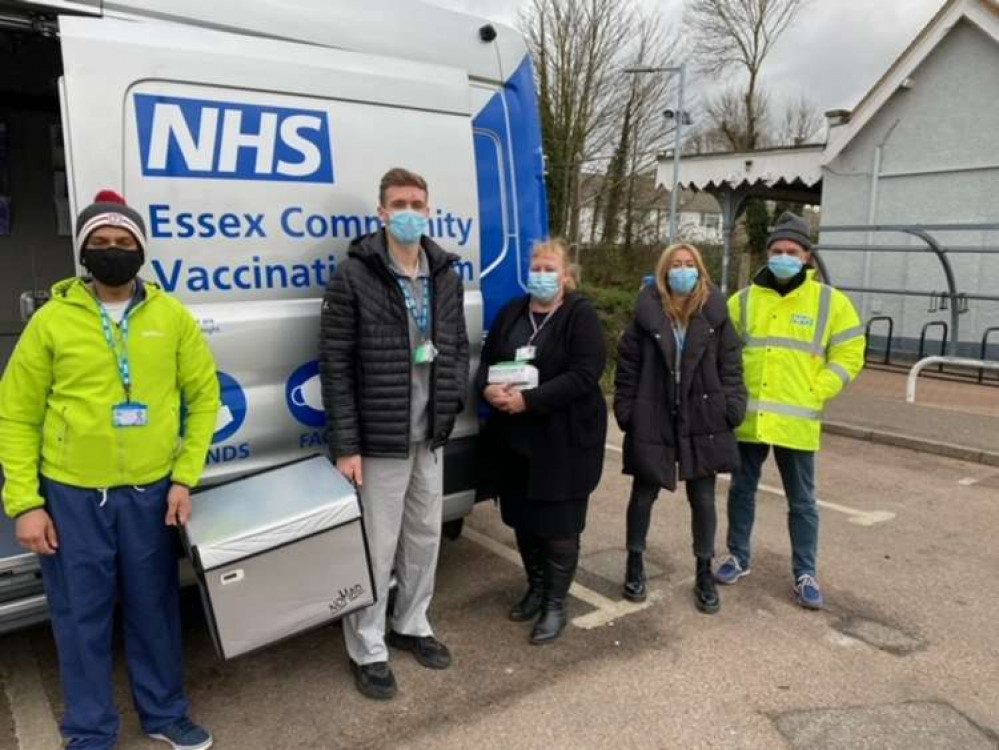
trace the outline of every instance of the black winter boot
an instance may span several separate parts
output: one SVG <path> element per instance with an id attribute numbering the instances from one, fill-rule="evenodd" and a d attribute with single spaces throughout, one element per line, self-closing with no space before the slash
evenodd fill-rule
<path id="1" fill-rule="evenodd" d="M 516 537 L 518 546 L 528 581 L 528 589 L 519 602 L 513 606 L 509 613 L 509 619 L 516 622 L 524 622 L 534 618 L 541 612 L 544 588 L 544 557 L 543 542 L 536 537 L 518 533 Z"/>
<path id="2" fill-rule="evenodd" d="M 566 599 L 574 577 L 579 557 L 579 546 L 572 548 L 546 546 L 545 552 L 545 587 L 541 615 L 534 627 L 530 639 L 533 644 L 539 645 L 552 642 L 560 636 L 567 623 Z"/>
<path id="3" fill-rule="evenodd" d="M 694 585 L 695 601 L 697 609 L 704 613 L 713 614 L 718 612 L 720 608 L 720 601 L 712 571 L 710 558 L 697 558 L 695 587 Z"/>
<path id="4" fill-rule="evenodd" d="M 623 594 L 626 599 L 633 602 L 644 602 L 647 597 L 646 578 L 642 553 L 629 551 L 627 556 L 625 581 Z"/>

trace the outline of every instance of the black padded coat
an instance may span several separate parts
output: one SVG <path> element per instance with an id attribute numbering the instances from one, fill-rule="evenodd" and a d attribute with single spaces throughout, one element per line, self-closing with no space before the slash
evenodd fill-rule
<path id="1" fill-rule="evenodd" d="M 676 489 L 678 464 L 680 480 L 698 478 L 736 470 L 739 466 L 739 455 L 734 430 L 746 416 L 747 392 L 743 380 L 741 342 L 729 318 L 724 296 L 713 290 L 702 310 L 691 319 L 681 360 L 679 390 L 676 383 L 676 345 L 673 326 L 663 310 L 658 289 L 650 285 L 640 293 L 634 319 L 619 342 L 613 413 L 625 435 L 623 456 L 624 472 L 671 490 Z"/>
<path id="2" fill-rule="evenodd" d="M 320 342 L 320 371 L 324 404 L 328 421 L 331 453 L 335 458 L 358 454 L 369 457 L 407 457 L 410 446 L 411 355 L 408 315 L 404 297 L 390 269 L 385 234 L 383 230 L 353 240 L 347 257 L 328 283 L 322 306 Z M 427 256 L 432 284 L 432 340 L 439 352 L 432 365 L 429 416 L 431 442 L 435 448 L 445 444 L 467 399 L 469 363 L 468 342 L 463 306 L 463 283 L 452 265 L 459 259 L 425 237 L 420 241 Z"/>

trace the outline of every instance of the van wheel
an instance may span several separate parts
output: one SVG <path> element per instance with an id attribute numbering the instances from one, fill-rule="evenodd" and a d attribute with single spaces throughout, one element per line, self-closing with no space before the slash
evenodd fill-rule
<path id="1" fill-rule="evenodd" d="M 443 523 L 442 532 L 444 537 L 450 541 L 456 541 L 461 536 L 464 523 L 464 518 L 460 518 Z"/>

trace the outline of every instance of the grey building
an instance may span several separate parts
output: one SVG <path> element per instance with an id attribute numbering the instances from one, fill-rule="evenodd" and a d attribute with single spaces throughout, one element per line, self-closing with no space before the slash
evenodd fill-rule
<path id="1" fill-rule="evenodd" d="M 829 140 L 823 155 L 822 226 L 855 225 L 999 223 L 999 5 L 993 0 L 952 0 L 945 5 L 851 112 L 831 113 Z M 824 257 L 834 283 L 854 287 L 939 291 L 947 289 L 941 263 L 930 253 L 827 253 Z M 939 299 L 870 293 L 854 295 L 865 320 L 875 315 L 889 315 L 895 322 L 895 336 L 916 340 L 924 323 L 930 320 L 950 321 L 950 310 L 941 310 Z M 999 295 L 999 254 L 953 254 L 950 258 L 960 292 Z M 975 353 L 985 328 L 999 325 L 999 302 L 971 301 L 959 319 L 963 354 Z M 923 245 L 921 240 L 898 233 L 851 235 L 824 232 L 821 244 Z M 945 247 L 999 247 L 999 231 L 953 232 L 932 232 Z"/>

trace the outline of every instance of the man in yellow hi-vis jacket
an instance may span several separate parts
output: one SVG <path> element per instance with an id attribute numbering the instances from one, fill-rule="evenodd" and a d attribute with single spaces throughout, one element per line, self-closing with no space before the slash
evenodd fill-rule
<path id="1" fill-rule="evenodd" d="M 750 572 L 750 544 L 755 508 L 755 497 L 764 461 L 772 445 L 789 506 L 789 527 L 796 598 L 801 607 L 820 609 L 825 604 L 816 577 L 816 558 L 819 522 L 814 489 L 814 456 L 820 445 L 821 423 L 824 406 L 858 376 L 864 362 L 865 334 L 853 304 L 845 294 L 814 279 L 814 270 L 808 268 L 812 246 L 807 223 L 795 214 L 784 212 L 768 240 L 768 264 L 754 279 L 752 284 L 729 298 L 729 313 L 744 342 L 743 363 L 749 397 L 747 417 L 737 430 L 742 468 L 733 474 L 728 500 L 728 555 L 714 575 L 721 584 L 732 584 Z"/>

